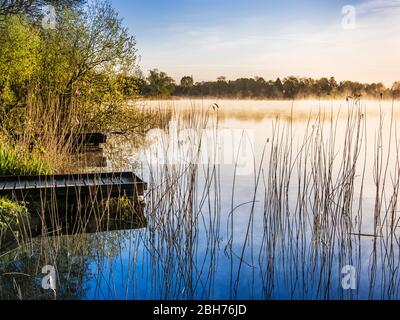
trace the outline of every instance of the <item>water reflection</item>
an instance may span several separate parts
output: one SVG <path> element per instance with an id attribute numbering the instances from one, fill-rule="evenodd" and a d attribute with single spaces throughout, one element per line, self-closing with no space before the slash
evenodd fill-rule
<path id="1" fill-rule="evenodd" d="M 155 144 L 161 144 L 161 150 L 170 151 L 168 140 L 151 140 L 138 145 L 129 137 L 112 137 L 103 151 L 109 167 L 134 168 L 149 184 L 145 208 L 124 214 L 92 206 L 71 220 L 71 209 L 64 220 L 51 214 L 37 220 L 32 237 L 0 256 L 0 298 L 131 299 L 398 299 L 400 282 L 398 191 L 400 178 L 397 105 L 366 102 L 348 108 L 346 102 L 337 103 L 303 102 L 292 107 L 288 102 L 246 102 L 218 103 L 224 111 L 216 112 L 206 107 L 207 101 L 195 111 L 190 103 L 185 111 L 177 110 L 172 119 L 181 129 L 189 127 L 196 131 L 210 127 L 217 136 L 225 128 L 243 130 L 249 127 L 256 132 L 251 151 L 253 165 L 251 174 L 239 175 L 235 163 L 195 162 L 169 164 L 145 161 L 141 156 Z M 58 273 L 58 289 L 56 293 L 41 290 L 41 268 L 47 264 L 56 264 Z M 347 290 L 342 281 L 346 265 L 355 268 L 355 290 Z M 193 156 L 201 157 L 199 146 L 200 135 L 193 135 L 191 142 Z M 300 108 L 306 116 L 291 121 L 275 115 L 298 113 Z M 185 146 L 178 143 L 176 153 Z M 229 152 L 237 155 L 238 150 L 233 148 Z M 311 104 L 313 112 L 306 113 Z M 247 104 L 249 112 L 242 112 Z M 165 125 L 165 134 L 171 134 Z M 271 114 L 264 110 L 270 106 Z"/>
<path id="2" fill-rule="evenodd" d="M 40 205 L 40 211 L 34 211 L 34 206 L 30 207 L 31 215 L 30 219 L 3 237 L 7 240 L 2 243 L 0 254 L 0 299 L 84 299 L 91 287 L 90 283 L 95 277 L 94 272 L 91 268 L 92 263 L 98 257 L 111 259 L 117 257 L 126 240 L 130 238 L 130 232 L 146 228 L 147 224 L 143 205 L 130 203 L 130 199 L 110 199 L 105 203 L 95 206 L 89 205 L 77 208 L 75 204 L 64 206 L 61 202 L 55 211 L 53 207 Z M 42 279 L 46 274 L 42 274 L 42 268 L 48 265 L 53 266 L 56 271 L 56 280 L 57 288 L 55 292 L 42 289 Z"/>

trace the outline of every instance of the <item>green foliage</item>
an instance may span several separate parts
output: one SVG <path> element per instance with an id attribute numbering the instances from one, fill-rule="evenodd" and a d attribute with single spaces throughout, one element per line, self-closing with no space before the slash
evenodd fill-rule
<path id="1" fill-rule="evenodd" d="M 0 14 L 8 15 L 13 14 L 24 14 L 33 17 L 40 15 L 42 8 L 47 5 L 52 5 L 59 8 L 62 7 L 72 7 L 76 8 L 84 4 L 87 0 L 21 0 L 0 0 Z"/>
<path id="2" fill-rule="evenodd" d="M 183 94 L 188 94 L 193 86 L 194 85 L 194 81 L 192 76 L 183 76 L 180 82 L 180 87 L 182 91 Z"/>
<path id="3" fill-rule="evenodd" d="M 35 75 L 39 62 L 40 38 L 37 32 L 30 27 L 27 19 L 22 16 L 9 16 L 0 23 L 2 26 L 0 29 L 0 107 L 7 108 L 17 105 L 23 98 L 26 94 L 27 89 L 31 80 Z"/>
<path id="4" fill-rule="evenodd" d="M 51 1 L 33 0 L 27 1 L 0 1 L 0 130 L 7 138 L 0 141 L 0 175 L 43 174 L 58 171 L 68 160 L 63 157 L 69 150 L 63 137 L 66 133 L 95 130 L 106 131 L 132 130 L 144 132 L 137 127 L 143 126 L 148 118 L 136 112 L 129 112 L 122 107 L 126 100 L 136 98 L 138 91 L 138 70 L 136 66 L 136 58 L 135 39 L 128 33 L 117 13 L 112 7 L 110 1 L 58 0 Z M 57 21 L 55 29 L 46 29 L 41 27 L 41 17 L 37 14 L 46 3 L 57 6 Z"/>
<path id="5" fill-rule="evenodd" d="M 159 70 L 155 69 L 151 70 L 150 70 L 149 76 L 147 78 L 147 87 L 148 95 L 155 96 L 160 96 L 165 97 L 169 96 L 174 92 L 175 86 L 174 80 L 170 77 L 164 72 L 160 72 Z"/>
<path id="6" fill-rule="evenodd" d="M 43 85 L 42 89 L 47 88 L 51 93 L 54 89 L 63 94 L 72 95 L 76 98 L 83 97 L 87 100 L 94 98 L 96 103 L 101 95 L 97 95 L 104 87 L 104 80 L 116 81 L 111 76 L 118 77 L 118 73 L 128 75 L 135 72 L 136 51 L 134 38 L 129 35 L 127 29 L 123 28 L 122 23 L 117 14 L 108 1 L 91 3 L 84 12 L 65 9 L 60 12 L 56 30 L 45 30 L 42 35 L 44 40 L 42 50 L 43 54 L 41 79 Z M 107 103 L 107 96 L 103 96 L 102 102 Z"/>
<path id="7" fill-rule="evenodd" d="M 59 6 L 57 10 L 57 29 L 44 29 L 30 17 L 22 15 L 8 14 L 1 19 L 0 38 L 0 108 L 3 116 L 18 106 L 26 106 L 30 103 L 40 102 L 46 110 L 50 102 L 60 110 L 60 121 L 67 121 L 66 114 L 70 113 L 73 107 L 82 114 L 89 104 L 94 110 L 108 104 L 119 103 L 136 95 L 136 84 L 131 78 L 137 73 L 135 40 L 123 26 L 121 20 L 109 1 L 91 1 L 85 6 L 74 7 L 72 1 L 55 1 Z M 45 3 L 33 0 L 31 6 L 39 7 Z M 10 5 L 17 6 L 19 2 L 11 3 Z"/>
<path id="8" fill-rule="evenodd" d="M 50 173 L 68 167 L 69 142 L 64 139 L 65 134 L 91 130 L 108 131 L 129 131 L 142 132 L 152 119 L 136 111 L 121 107 L 125 102 L 137 96 L 140 83 L 136 59 L 135 39 L 129 33 L 109 1 L 61 0 L 30 0 L 24 1 L 0 0 L 0 134 L 8 138 L 0 140 L 0 175 L 43 174 Z M 42 28 L 40 12 L 45 4 L 57 6 L 56 29 Z"/>
<path id="9" fill-rule="evenodd" d="M 158 125 L 158 118 L 153 116 L 155 114 L 151 111 L 146 112 L 146 111 L 127 106 L 123 106 L 119 104 L 109 105 L 96 109 L 96 111 L 91 113 L 89 109 L 85 115 L 88 118 L 84 121 L 88 124 L 84 129 L 89 132 L 115 132 L 136 134 L 143 135 L 144 133 Z"/>
<path id="10" fill-rule="evenodd" d="M 18 226 L 22 220 L 28 217 L 28 212 L 27 208 L 23 205 L 17 202 L 12 201 L 6 198 L 0 198 L 0 231 L 3 231 L 8 228 L 13 228 L 13 226 Z"/>
<path id="11" fill-rule="evenodd" d="M 180 85 L 185 88 L 189 88 L 193 86 L 194 85 L 194 81 L 192 76 L 184 76 L 181 80 Z"/>

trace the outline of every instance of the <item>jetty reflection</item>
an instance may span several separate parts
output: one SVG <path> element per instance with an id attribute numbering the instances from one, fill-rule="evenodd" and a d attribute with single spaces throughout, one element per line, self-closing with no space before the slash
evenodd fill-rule
<path id="1" fill-rule="evenodd" d="M 79 207 L 72 205 L 64 206 L 60 204 L 59 208 L 42 207 L 31 215 L 30 221 L 23 221 L 17 230 L 10 230 L 2 236 L 2 244 L 0 252 L 0 299 L 83 299 L 89 289 L 88 284 L 97 272 L 91 270 L 91 264 L 117 256 L 134 233 L 147 227 L 147 220 L 145 216 L 143 203 L 134 203 L 128 197 L 105 201 L 96 206 L 89 204 Z M 49 265 L 55 268 L 57 276 L 57 291 L 44 290 L 41 284 L 43 277 L 42 268 Z"/>

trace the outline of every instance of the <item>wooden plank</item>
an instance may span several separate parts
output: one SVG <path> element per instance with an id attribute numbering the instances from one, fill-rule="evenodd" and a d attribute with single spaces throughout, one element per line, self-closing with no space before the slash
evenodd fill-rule
<path id="1" fill-rule="evenodd" d="M 6 181 L 5 183 L 4 190 L 13 190 L 15 189 L 16 181 Z"/>
<path id="2" fill-rule="evenodd" d="M 22 181 L 16 181 L 15 184 L 15 189 L 25 189 L 26 182 Z"/>
<path id="3" fill-rule="evenodd" d="M 70 180 L 75 180 L 83 178 L 81 177 L 98 178 L 125 178 L 132 181 L 144 182 L 131 172 L 124 172 L 122 173 L 103 173 L 73 174 L 60 174 L 52 175 L 44 176 L 46 175 L 38 176 L 10 176 L 0 177 L 0 182 L 7 182 L 19 180 L 35 181 L 40 180 L 40 181 L 47 180 L 57 180 L 61 179 Z"/>
<path id="4" fill-rule="evenodd" d="M 70 138 L 74 138 L 75 142 L 79 144 L 93 144 L 106 143 L 107 141 L 107 135 L 103 133 L 95 132 L 91 133 L 73 134 L 66 134 L 64 139 L 69 140 Z"/>
<path id="5" fill-rule="evenodd" d="M 29 189 L 36 188 L 37 183 L 35 182 L 37 181 L 25 181 L 25 189 Z"/>
<path id="6" fill-rule="evenodd" d="M 102 196 L 104 195 L 113 197 L 120 196 L 124 194 L 131 196 L 143 195 L 147 185 L 139 178 L 129 171 L 125 173 L 80 174 L 70 175 L 34 176 L 6 177 L 0 177 L 0 195 L 15 195 L 15 191 L 19 190 L 17 196 L 28 195 L 34 198 L 43 196 L 47 197 L 55 194 L 58 197 L 77 197 L 89 195 Z"/>
<path id="7" fill-rule="evenodd" d="M 107 178 L 100 178 L 102 182 L 102 185 L 105 186 L 109 186 L 115 183 L 114 182 L 110 177 L 109 177 L 105 177 Z"/>
<path id="8" fill-rule="evenodd" d="M 54 183 L 57 188 L 64 187 L 66 187 L 66 181 L 63 177 L 62 179 L 60 178 L 58 179 L 54 179 Z"/>
<path id="9" fill-rule="evenodd" d="M 83 179 L 80 178 L 82 177 L 76 178 L 78 177 L 74 177 L 72 180 L 72 183 L 68 184 L 68 187 L 82 187 L 86 186 L 86 185 Z"/>

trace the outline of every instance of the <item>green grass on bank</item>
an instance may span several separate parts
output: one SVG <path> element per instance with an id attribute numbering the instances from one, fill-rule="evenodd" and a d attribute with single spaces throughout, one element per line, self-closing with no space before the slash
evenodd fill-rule
<path id="1" fill-rule="evenodd" d="M 0 141 L 0 176 L 17 175 L 31 175 L 50 174 L 52 167 L 50 163 L 38 152 L 30 152 L 26 150 L 23 150 L 4 142 Z"/>

